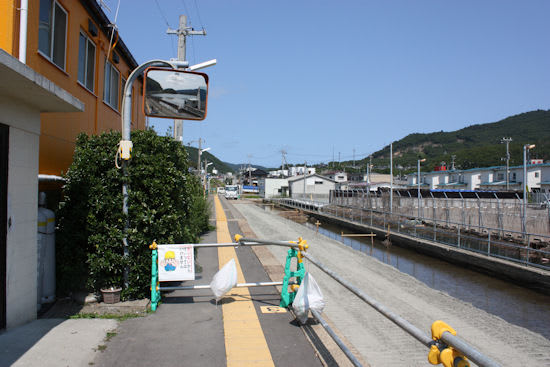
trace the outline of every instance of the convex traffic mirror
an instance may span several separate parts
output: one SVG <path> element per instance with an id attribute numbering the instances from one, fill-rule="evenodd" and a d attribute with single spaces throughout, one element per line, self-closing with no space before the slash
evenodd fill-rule
<path id="1" fill-rule="evenodd" d="M 168 118 L 191 120 L 205 120 L 207 109 L 208 75 L 201 73 L 162 68 L 150 68 L 145 71 L 144 100 L 143 106 L 145 115 L 153 117 Z"/>

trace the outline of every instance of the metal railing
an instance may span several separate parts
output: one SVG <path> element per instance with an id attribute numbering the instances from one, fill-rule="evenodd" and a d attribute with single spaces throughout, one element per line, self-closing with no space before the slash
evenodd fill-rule
<path id="1" fill-rule="evenodd" d="M 497 362 L 482 353 L 473 346 L 464 340 L 448 331 L 442 332 L 440 338 L 435 340 L 414 325 L 349 282 L 308 253 L 307 250 L 302 250 L 301 255 L 325 273 L 335 280 L 388 319 L 394 323 L 428 348 L 432 348 L 434 344 L 442 350 L 448 347 L 452 347 L 478 365 L 484 367 L 496 367 L 500 366 Z M 313 315 L 327 331 L 355 367 L 363 366 L 349 349 L 330 327 L 318 312 L 311 310 Z M 242 238 L 238 241 L 243 244 L 266 244 L 283 245 L 286 241 L 280 241 L 262 240 L 246 238 Z M 287 247 L 290 242 L 286 242 Z"/>
<path id="2" fill-rule="evenodd" d="M 304 210 L 312 211 L 336 218 L 345 220 L 379 229 L 439 243 L 481 254 L 547 270 L 550 270 L 550 236 L 510 231 L 471 224 L 465 225 L 447 220 L 440 220 L 431 218 L 415 217 L 383 211 L 352 206 L 317 203 L 309 201 L 295 201 L 291 199 L 282 199 L 276 201 L 282 204 Z M 545 246 L 545 248 L 535 248 Z"/>

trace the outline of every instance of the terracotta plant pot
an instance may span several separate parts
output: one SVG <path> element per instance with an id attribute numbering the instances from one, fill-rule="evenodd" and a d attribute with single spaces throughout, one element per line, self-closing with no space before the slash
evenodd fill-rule
<path id="1" fill-rule="evenodd" d="M 111 304 L 117 303 L 120 302 L 120 298 L 121 288 L 116 288 L 112 287 L 105 289 L 101 289 L 101 291 L 103 298 L 104 303 Z"/>

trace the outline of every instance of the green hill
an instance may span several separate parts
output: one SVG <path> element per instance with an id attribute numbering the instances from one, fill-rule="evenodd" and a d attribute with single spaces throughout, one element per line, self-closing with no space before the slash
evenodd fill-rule
<path id="1" fill-rule="evenodd" d="M 235 170 L 231 166 L 226 163 L 221 161 L 214 155 L 207 151 L 202 153 L 201 158 L 202 160 L 206 159 L 210 162 L 213 162 L 213 166 L 221 173 L 234 172 Z M 186 149 L 189 155 L 189 159 L 193 167 L 197 167 L 198 151 L 196 147 L 185 146 L 185 150 Z"/>
<path id="2" fill-rule="evenodd" d="M 446 162 L 449 168 L 451 163 L 451 155 L 455 156 L 455 168 L 460 169 L 504 165 L 505 163 L 501 158 L 506 156 L 506 146 L 500 142 L 503 137 L 510 137 L 514 140 L 510 144 L 511 166 L 523 164 L 523 144 L 536 144 L 536 148 L 530 151 L 530 157 L 550 160 L 550 111 L 538 110 L 512 116 L 497 122 L 472 125 L 462 129 L 450 132 L 418 133 L 411 134 L 393 143 L 394 162 L 394 172 L 398 173 L 395 167 L 403 166 L 403 173 L 416 170 L 418 159 L 426 158 L 426 162 L 422 163 L 422 171 L 431 171 L 442 162 Z M 389 171 L 389 153 L 390 149 L 389 145 L 371 155 L 376 171 Z M 368 157 L 358 162 L 364 170 L 368 161 Z M 342 165 L 350 165 L 345 161 Z"/>

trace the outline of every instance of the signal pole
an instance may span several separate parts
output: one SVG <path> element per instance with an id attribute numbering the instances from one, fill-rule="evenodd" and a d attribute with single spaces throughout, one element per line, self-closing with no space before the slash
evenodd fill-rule
<path id="1" fill-rule="evenodd" d="M 204 29 L 200 31 L 196 31 L 191 27 L 187 27 L 187 19 L 186 15 L 180 15 L 179 22 L 179 28 L 174 30 L 170 28 L 165 32 L 168 34 L 173 34 L 178 35 L 178 49 L 177 60 L 184 61 L 186 60 L 186 36 L 201 35 L 205 36 L 206 32 Z M 174 120 L 173 138 L 182 142 L 183 144 L 183 120 Z"/>
<path id="2" fill-rule="evenodd" d="M 512 140 L 512 138 L 510 137 L 508 138 L 504 137 L 501 139 L 501 143 L 505 143 L 506 145 L 506 189 L 508 192 L 509 188 L 509 162 L 510 158 L 509 149 L 509 144 Z"/>

